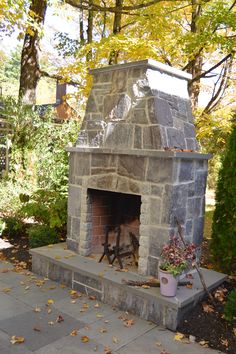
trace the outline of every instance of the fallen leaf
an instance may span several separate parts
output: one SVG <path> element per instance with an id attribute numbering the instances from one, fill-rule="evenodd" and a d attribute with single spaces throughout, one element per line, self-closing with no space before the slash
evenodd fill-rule
<path id="1" fill-rule="evenodd" d="M 29 290 L 30 288 L 30 286 L 27 286 L 23 289 L 25 290 Z"/>
<path id="2" fill-rule="evenodd" d="M 57 288 L 55 285 L 53 286 L 51 286 L 47 289 L 52 290 L 53 290 Z"/>
<path id="3" fill-rule="evenodd" d="M 98 331 L 101 333 L 107 333 L 107 329 L 106 328 L 102 328 Z"/>
<path id="4" fill-rule="evenodd" d="M 112 352 L 110 348 L 109 347 L 105 347 L 104 349 L 104 353 L 102 354 L 112 354 Z"/>
<path id="5" fill-rule="evenodd" d="M 149 289 L 151 287 L 148 285 L 143 284 L 141 287 L 144 289 Z"/>
<path id="6" fill-rule="evenodd" d="M 64 318 L 60 315 L 59 315 L 56 320 L 57 323 L 60 323 L 64 321 Z"/>
<path id="7" fill-rule="evenodd" d="M 89 337 L 87 336 L 81 336 L 81 340 L 84 344 L 85 343 L 89 342 Z"/>
<path id="8" fill-rule="evenodd" d="M 188 284 L 187 283 L 186 288 L 191 289 L 193 288 L 193 284 Z"/>
<path id="9" fill-rule="evenodd" d="M 222 339 L 221 342 L 221 344 L 227 347 L 229 346 L 229 340 L 227 339 Z"/>
<path id="10" fill-rule="evenodd" d="M 89 298 L 91 300 L 96 300 L 96 296 L 92 295 L 90 295 Z"/>
<path id="11" fill-rule="evenodd" d="M 41 308 L 37 307 L 35 307 L 34 310 L 34 312 L 38 313 L 41 312 Z"/>
<path id="12" fill-rule="evenodd" d="M 174 340 L 178 341 L 182 341 L 185 337 L 185 335 L 179 332 L 177 332 L 174 338 Z"/>
<path id="13" fill-rule="evenodd" d="M 13 288 L 5 288 L 1 290 L 5 293 L 9 293 L 12 289 Z"/>
<path id="14" fill-rule="evenodd" d="M 10 269 L 6 268 L 5 269 L 1 269 L 0 272 L 2 273 L 6 273 L 10 271 Z"/>
<path id="15" fill-rule="evenodd" d="M 48 299 L 47 304 L 50 305 L 54 304 L 54 300 L 52 299 Z"/>
<path id="16" fill-rule="evenodd" d="M 134 320 L 132 319 L 128 319 L 130 320 L 126 320 L 124 323 L 124 326 L 127 327 L 132 327 L 130 326 L 134 325 Z"/>
<path id="17" fill-rule="evenodd" d="M 12 336 L 10 342 L 13 344 L 20 344 L 24 342 L 25 340 L 25 338 L 24 337 L 16 336 Z"/>
<path id="18" fill-rule="evenodd" d="M 36 280 L 35 285 L 36 283 L 36 286 L 40 287 L 45 284 L 45 281 L 43 280 Z"/>
<path id="19" fill-rule="evenodd" d="M 212 305 L 205 304 L 201 305 L 203 306 L 203 311 L 207 313 L 211 313 L 214 312 L 214 309 Z"/>
<path id="20" fill-rule="evenodd" d="M 157 341 L 156 343 L 155 341 L 155 345 L 159 347 L 162 346 L 161 342 Z"/>
<path id="21" fill-rule="evenodd" d="M 100 304 L 96 303 L 94 306 L 94 308 L 99 308 L 100 306 Z"/>
<path id="22" fill-rule="evenodd" d="M 73 331 L 70 333 L 70 336 L 77 336 L 77 330 L 73 329 L 75 330 L 71 330 Z"/>
<path id="23" fill-rule="evenodd" d="M 60 284 L 60 288 L 64 289 L 65 287 L 66 289 L 66 285 L 64 284 Z"/>
<path id="24" fill-rule="evenodd" d="M 118 344 L 119 343 L 119 339 L 115 336 L 113 336 L 112 340 L 114 344 Z"/>
<path id="25" fill-rule="evenodd" d="M 33 330 L 39 332 L 41 332 L 41 329 L 38 327 L 34 327 Z"/>
<path id="26" fill-rule="evenodd" d="M 203 340 L 199 342 L 200 345 L 204 347 L 208 347 L 209 346 L 208 343 L 210 342 L 206 341 Z"/>
<path id="27" fill-rule="evenodd" d="M 69 302 L 72 304 L 78 303 L 77 302 L 77 300 L 73 300 L 73 299 Z"/>
<path id="28" fill-rule="evenodd" d="M 98 318 L 103 318 L 105 316 L 103 314 L 99 313 L 97 313 L 96 316 Z"/>
<path id="29" fill-rule="evenodd" d="M 233 331 L 235 337 L 236 335 L 236 328 L 233 328 Z"/>
<path id="30" fill-rule="evenodd" d="M 48 324 L 50 325 L 54 325 L 54 322 L 53 321 L 49 321 Z"/>
<path id="31" fill-rule="evenodd" d="M 61 256 L 55 256 L 54 259 L 59 260 L 61 259 Z"/>
<path id="32" fill-rule="evenodd" d="M 52 311 L 52 309 L 48 309 L 47 312 L 49 315 Z"/>

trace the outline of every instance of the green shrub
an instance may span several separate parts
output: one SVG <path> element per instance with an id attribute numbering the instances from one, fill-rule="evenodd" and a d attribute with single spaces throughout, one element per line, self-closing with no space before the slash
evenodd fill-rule
<path id="1" fill-rule="evenodd" d="M 20 236 L 25 228 L 25 225 L 22 220 L 21 220 L 16 217 L 4 217 L 3 219 L 5 223 L 5 228 L 3 232 L 3 235 L 16 236 L 18 233 Z"/>
<path id="2" fill-rule="evenodd" d="M 50 244 L 58 243 L 59 241 L 59 237 L 57 233 L 54 229 L 52 229 L 46 225 L 32 225 L 27 231 L 27 233 L 29 237 L 29 244 L 30 248 L 42 247 L 43 246 Z"/>
<path id="3" fill-rule="evenodd" d="M 234 125 L 228 142 L 226 151 L 222 163 L 222 167 L 219 173 L 216 194 L 216 202 L 215 211 L 213 216 L 211 249 L 213 257 L 219 269 L 225 272 L 232 273 L 236 272 L 236 125 Z"/>
<path id="4" fill-rule="evenodd" d="M 227 300 L 224 307 L 224 316 L 226 320 L 232 322 L 236 322 L 236 288 L 229 293 Z"/>

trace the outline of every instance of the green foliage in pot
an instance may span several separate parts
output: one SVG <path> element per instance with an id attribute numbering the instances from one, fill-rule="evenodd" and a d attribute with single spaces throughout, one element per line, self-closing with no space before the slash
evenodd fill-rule
<path id="1" fill-rule="evenodd" d="M 183 272 L 186 269 L 192 266 L 192 264 L 195 260 L 196 256 L 196 246 L 191 243 L 185 246 L 179 236 L 174 236 L 170 239 L 169 243 L 164 245 L 162 249 L 161 255 L 161 259 L 158 267 L 162 270 L 167 271 L 173 275 L 177 276 Z"/>

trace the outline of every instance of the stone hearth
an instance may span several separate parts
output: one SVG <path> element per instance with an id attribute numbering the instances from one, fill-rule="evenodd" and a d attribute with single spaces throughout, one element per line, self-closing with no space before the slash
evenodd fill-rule
<path id="1" fill-rule="evenodd" d="M 113 66 L 92 70 L 93 84 L 87 104 L 85 117 L 75 147 L 69 148 L 70 156 L 70 168 L 68 214 L 68 229 L 67 242 L 68 248 L 84 256 L 89 256 L 92 252 L 101 250 L 101 245 L 105 224 L 112 225 L 119 224 L 123 226 L 124 234 L 132 228 L 140 243 L 138 269 L 140 274 L 156 276 L 161 246 L 176 232 L 175 217 L 181 222 L 186 240 L 200 245 L 202 240 L 204 219 L 205 195 L 208 155 L 199 153 L 187 87 L 190 75 L 157 62 L 146 60 L 137 62 Z M 132 211 L 125 211 L 121 216 L 122 205 L 137 204 Z"/>

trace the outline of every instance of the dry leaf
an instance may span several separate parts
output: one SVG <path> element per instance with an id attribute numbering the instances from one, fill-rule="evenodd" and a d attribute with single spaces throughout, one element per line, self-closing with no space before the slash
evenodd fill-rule
<path id="1" fill-rule="evenodd" d="M 212 305 L 205 304 L 201 305 L 203 306 L 203 311 L 207 313 L 211 313 L 214 312 L 214 309 Z"/>
<path id="2" fill-rule="evenodd" d="M 221 342 L 221 344 L 227 347 L 229 346 L 229 340 L 227 339 L 222 339 Z"/>
<path id="3" fill-rule="evenodd" d="M 35 307 L 34 310 L 34 312 L 39 313 L 37 312 L 41 312 L 41 308 L 37 307 Z"/>
<path id="4" fill-rule="evenodd" d="M 210 342 L 206 341 L 203 340 L 199 342 L 200 345 L 204 347 L 208 347 L 208 343 Z"/>
<path id="5" fill-rule="evenodd" d="M 110 348 L 109 347 L 105 347 L 104 349 L 104 353 L 102 354 L 112 354 L 112 352 Z"/>
<path id="6" fill-rule="evenodd" d="M 179 332 L 177 332 L 174 338 L 174 340 L 178 341 L 182 341 L 185 337 L 185 335 Z"/>
<path id="7" fill-rule="evenodd" d="M 236 335 L 236 328 L 233 328 L 233 331 L 235 337 Z"/>
<path id="8" fill-rule="evenodd" d="M 49 315 L 52 311 L 52 309 L 48 309 L 47 312 Z"/>
<path id="9" fill-rule="evenodd" d="M 54 322 L 53 321 L 49 321 L 48 324 L 50 325 L 54 325 Z"/>
<path id="10" fill-rule="evenodd" d="M 62 284 L 60 284 L 60 288 L 64 289 L 65 287 L 66 289 L 66 285 Z"/>
<path id="11" fill-rule="evenodd" d="M 92 295 L 90 295 L 89 298 L 91 300 L 96 300 L 96 296 Z"/>
<path id="12" fill-rule="evenodd" d="M 132 319 L 128 320 L 127 319 L 124 323 L 124 326 L 127 327 L 132 327 L 130 326 L 134 325 L 134 320 Z"/>
<path id="13" fill-rule="evenodd" d="M 97 313 L 96 316 L 98 318 L 103 318 L 105 316 L 103 314 L 99 313 Z"/>
<path id="14" fill-rule="evenodd" d="M 75 330 L 71 330 L 73 331 L 70 333 L 70 336 L 77 336 L 77 330 L 73 329 Z"/>
<path id="15" fill-rule="evenodd" d="M 100 306 L 100 304 L 96 303 L 94 306 L 94 308 L 99 308 Z"/>
<path id="16" fill-rule="evenodd" d="M 50 305 L 54 304 L 54 300 L 52 299 L 48 299 L 47 304 Z"/>
<path id="17" fill-rule="evenodd" d="M 161 342 L 157 341 L 156 343 L 155 341 L 155 345 L 159 347 L 162 346 Z"/>
<path id="18" fill-rule="evenodd" d="M 81 336 L 81 340 L 84 344 L 85 343 L 89 342 L 89 337 L 87 336 Z"/>
<path id="19" fill-rule="evenodd" d="M 38 327 L 34 327 L 33 330 L 39 332 L 41 332 L 41 329 Z"/>
<path id="20" fill-rule="evenodd" d="M 141 287 L 145 289 L 149 289 L 151 287 L 148 285 L 143 284 Z"/>
<path id="21" fill-rule="evenodd" d="M 13 289 L 9 288 L 5 288 L 1 290 L 5 293 L 8 293 Z"/>
<path id="22" fill-rule="evenodd" d="M 64 321 L 64 318 L 60 315 L 59 315 L 56 320 L 57 323 L 60 323 Z"/>
<path id="23" fill-rule="evenodd" d="M 188 284 L 187 283 L 186 288 L 191 289 L 193 288 L 193 284 Z"/>
<path id="24" fill-rule="evenodd" d="M 107 333 L 107 329 L 106 328 L 102 328 L 98 331 L 101 333 Z"/>
<path id="25" fill-rule="evenodd" d="M 30 288 L 30 286 L 27 286 L 23 289 L 25 290 L 29 290 Z"/>
<path id="26" fill-rule="evenodd" d="M 73 299 L 69 302 L 72 304 L 78 303 L 77 302 L 77 300 L 73 300 Z"/>
<path id="27" fill-rule="evenodd" d="M 54 259 L 57 260 L 61 260 L 61 256 L 55 256 Z"/>
<path id="28" fill-rule="evenodd" d="M 112 340 L 114 344 L 118 344 L 119 343 L 119 339 L 117 337 L 113 336 Z"/>
<path id="29" fill-rule="evenodd" d="M 24 342 L 25 340 L 25 338 L 24 337 L 16 336 L 12 336 L 10 342 L 13 344 L 20 344 Z"/>

